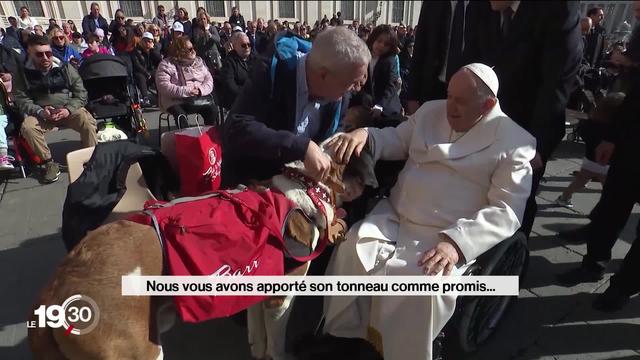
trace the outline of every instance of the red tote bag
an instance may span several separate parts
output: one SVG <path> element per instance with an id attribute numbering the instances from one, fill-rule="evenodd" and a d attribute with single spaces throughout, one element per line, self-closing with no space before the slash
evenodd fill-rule
<path id="1" fill-rule="evenodd" d="M 218 131 L 215 127 L 199 127 L 189 128 L 180 131 L 175 134 L 176 150 L 176 155 L 177 156 L 182 196 L 196 196 L 201 194 L 219 189 L 221 182 L 222 148 Z"/>

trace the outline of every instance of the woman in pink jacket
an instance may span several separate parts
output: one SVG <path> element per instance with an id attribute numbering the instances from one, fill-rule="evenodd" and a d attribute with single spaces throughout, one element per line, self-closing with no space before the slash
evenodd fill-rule
<path id="1" fill-rule="evenodd" d="M 188 126 L 186 115 L 196 113 L 202 116 L 205 124 L 210 125 L 217 123 L 218 115 L 218 110 L 212 96 L 213 86 L 213 78 L 203 60 L 197 56 L 192 43 L 187 37 L 179 37 L 173 40 L 168 50 L 169 56 L 160 63 L 156 72 L 156 85 L 159 97 L 159 104 L 161 109 L 173 115 L 179 128 L 183 128 Z"/>

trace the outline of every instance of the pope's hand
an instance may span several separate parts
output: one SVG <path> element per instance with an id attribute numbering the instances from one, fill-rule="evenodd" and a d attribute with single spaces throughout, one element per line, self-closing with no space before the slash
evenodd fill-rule
<path id="1" fill-rule="evenodd" d="M 461 256 L 457 247 L 453 241 L 449 239 L 440 242 L 433 248 L 425 252 L 420 260 L 419 259 L 418 265 L 423 267 L 423 270 L 426 275 L 437 275 L 440 271 L 444 270 L 444 275 L 449 275 L 453 269 L 453 268 L 459 261 Z"/>
<path id="2" fill-rule="evenodd" d="M 328 149 L 335 155 L 334 160 L 343 164 L 347 164 L 352 154 L 359 156 L 367 141 L 368 137 L 368 129 L 360 128 L 349 133 L 341 134 L 335 137 L 327 143 Z"/>
<path id="3" fill-rule="evenodd" d="M 318 181 L 322 181 L 328 176 L 331 165 L 331 160 L 327 155 L 323 153 L 319 146 L 314 142 L 310 140 L 305 156 L 304 161 L 305 169 L 308 175 Z"/>

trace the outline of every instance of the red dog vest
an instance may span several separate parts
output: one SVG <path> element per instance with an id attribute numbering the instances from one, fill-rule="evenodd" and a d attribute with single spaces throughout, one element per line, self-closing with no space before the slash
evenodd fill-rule
<path id="1" fill-rule="evenodd" d="M 294 209 L 294 204 L 283 195 L 274 191 L 257 192 L 247 190 L 235 193 L 223 191 L 192 198 L 180 198 L 168 203 L 152 202 L 145 206 L 145 216 L 136 215 L 130 220 L 154 226 L 163 244 L 165 262 L 168 275 L 234 275 L 238 276 L 275 275 L 284 275 L 283 254 L 286 250 L 282 234 L 283 226 L 290 211 Z M 175 296 L 174 301 L 180 316 L 185 322 L 199 322 L 214 318 L 229 316 L 265 299 L 265 297 L 247 296 Z M 294 258 L 302 262 L 311 260 L 319 255 L 326 246 L 326 242 L 321 242 L 310 256 Z"/>

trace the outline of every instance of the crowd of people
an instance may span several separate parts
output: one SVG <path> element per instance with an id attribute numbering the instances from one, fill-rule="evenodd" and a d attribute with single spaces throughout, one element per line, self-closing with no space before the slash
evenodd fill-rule
<path id="1" fill-rule="evenodd" d="M 560 235 L 573 241 L 587 241 L 590 249 L 581 267 L 558 277 L 564 285 L 601 278 L 611 254 L 611 248 L 639 195 L 634 182 L 640 179 L 637 165 L 632 165 L 638 150 L 637 92 L 640 87 L 640 36 L 637 29 L 627 42 L 607 45 L 603 9 L 594 6 L 582 19 L 576 2 L 492 1 L 423 2 L 418 26 L 361 24 L 357 19 L 346 25 L 341 12 L 313 23 L 257 19 L 247 21 L 235 6 L 228 21 L 214 24 L 203 7 L 191 18 L 185 8 L 178 8 L 171 20 L 161 4 L 153 21 L 135 24 L 119 9 L 110 23 L 100 14 L 100 6 L 94 2 L 79 31 L 71 21 L 59 25 L 51 18 L 46 33 L 23 6 L 19 18 L 10 17 L 0 52 L 0 78 L 23 115 L 21 134 L 43 161 L 43 182 L 55 182 L 60 172 L 44 141 L 44 133 L 59 122 L 81 133 L 83 146 L 95 145 L 96 120 L 85 110 L 86 94 L 76 68 L 94 54 L 111 54 L 125 59 L 144 106 L 156 105 L 174 116 L 177 127 L 187 127 L 186 114 L 199 113 L 207 123 L 220 125 L 224 153 L 222 180 L 225 187 L 273 177 L 290 161 L 302 160 L 309 175 L 320 181 L 327 177 L 330 165 L 319 144 L 335 135 L 349 109 L 362 108 L 374 125 L 334 137 L 328 146 L 342 163 L 367 151 L 376 160 L 408 160 L 390 193 L 362 222 L 354 224 L 345 242 L 336 248 L 328 274 L 461 274 L 474 259 L 518 230 L 529 236 L 537 210 L 535 195 L 549 159 L 565 135 L 566 107 L 589 115 L 579 130 L 587 144 L 586 159 L 573 184 L 556 200 L 558 205 L 571 206 L 571 194 L 594 178 L 605 181 L 602 199 L 591 214 L 591 225 Z M 426 298 L 355 299 L 346 297 L 325 300 L 326 333 L 334 337 L 366 337 L 372 328 L 380 335 L 385 359 L 417 359 L 433 353 L 432 340 L 454 312 L 455 296 L 437 296 Z M 640 263 L 640 240 L 636 240 L 607 291 L 596 299 L 594 307 L 607 311 L 619 310 L 640 287 L 635 274 Z M 282 38 L 298 50 L 294 56 L 284 59 L 277 46 Z M 4 136 L 0 136 L 0 167 L 11 167 Z M 408 325 L 419 340 L 409 347 L 401 346 Z M 270 348 L 268 356 L 282 359 L 284 349 Z M 636 18 L 640 18 L 640 2 L 635 2 Z M 0 116 L 0 134 L 8 117 Z"/>

